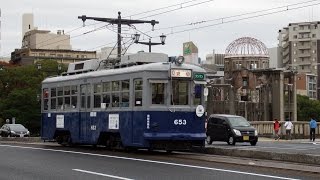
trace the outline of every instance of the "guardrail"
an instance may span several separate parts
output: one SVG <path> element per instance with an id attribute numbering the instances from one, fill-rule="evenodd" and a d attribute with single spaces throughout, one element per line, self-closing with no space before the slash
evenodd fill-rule
<path id="1" fill-rule="evenodd" d="M 301 138 L 309 138 L 310 133 L 310 129 L 309 122 L 304 121 L 300 121 L 298 122 L 291 122 L 293 123 L 293 127 L 291 131 L 292 138 L 300 139 Z M 273 123 L 273 121 L 251 121 L 250 124 L 256 128 L 258 132 L 259 136 L 266 137 L 270 137 L 274 136 Z M 280 132 L 281 136 L 285 136 L 286 134 L 286 130 L 284 124 L 286 123 L 281 121 L 281 130 Z M 320 137 L 320 124 L 318 121 L 318 125 L 316 129 L 316 136 L 319 137 Z"/>

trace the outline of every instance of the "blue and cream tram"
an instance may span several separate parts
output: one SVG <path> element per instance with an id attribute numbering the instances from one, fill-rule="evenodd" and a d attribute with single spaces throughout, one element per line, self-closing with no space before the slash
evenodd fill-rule
<path id="1" fill-rule="evenodd" d="M 205 84 L 205 70 L 196 65 L 168 62 L 167 57 L 166 62 L 151 63 L 115 69 L 109 69 L 80 73 L 68 73 L 63 76 L 46 78 L 42 84 L 42 120 L 41 135 L 43 140 L 55 140 L 61 144 L 80 144 L 105 145 L 111 148 L 123 147 L 128 148 L 136 148 L 174 150 L 184 150 L 189 149 L 193 146 L 204 146 L 206 136 L 205 131 L 205 121 L 203 104 L 204 100 L 203 92 Z M 82 69 L 85 64 L 73 64 L 74 69 Z"/>

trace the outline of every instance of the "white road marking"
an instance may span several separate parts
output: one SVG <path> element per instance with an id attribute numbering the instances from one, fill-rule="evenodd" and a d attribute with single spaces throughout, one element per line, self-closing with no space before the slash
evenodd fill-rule
<path id="1" fill-rule="evenodd" d="M 183 164 L 160 161 L 141 159 L 133 158 L 117 156 L 109 155 L 97 154 L 81 152 L 73 151 L 62 150 L 52 149 L 41 148 L 29 147 L 18 146 L 8 145 L 1 145 L 0 143 L 0 147 L 8 147 L 26 149 L 39 150 L 57 152 L 86 155 L 111 158 L 117 159 L 128 160 L 151 163 L 168 165 L 184 167 L 200 169 L 216 171 L 227 172 L 238 174 L 248 175 L 255 176 L 271 178 L 277 179 L 292 180 L 299 180 L 297 179 L 284 177 L 261 174 L 246 172 L 232 170 L 224 169 L 214 168 L 199 166 Z"/>
<path id="2" fill-rule="evenodd" d="M 107 177 L 116 178 L 114 179 L 129 180 L 133 180 L 135 179 L 126 178 L 118 176 L 111 175 L 100 173 L 95 172 L 91 171 L 84 170 L 78 169 L 72 169 L 72 170 L 85 173 L 97 175 Z"/>

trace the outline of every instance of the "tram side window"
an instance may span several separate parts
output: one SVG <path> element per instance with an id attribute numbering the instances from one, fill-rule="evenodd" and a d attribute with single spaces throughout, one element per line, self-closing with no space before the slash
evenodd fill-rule
<path id="1" fill-rule="evenodd" d="M 187 81 L 177 80 L 173 80 L 172 83 L 172 99 L 171 104 L 174 105 L 188 105 L 189 93 L 188 88 L 189 90 L 189 82 Z"/>
<path id="2" fill-rule="evenodd" d="M 56 109 L 56 88 L 51 88 L 51 109 Z"/>
<path id="3" fill-rule="evenodd" d="M 164 104 L 164 100 L 165 84 L 163 83 L 151 83 L 152 91 L 152 104 Z"/>
<path id="4" fill-rule="evenodd" d="M 193 104 L 196 105 L 202 104 L 201 103 L 201 99 L 203 88 L 201 87 L 204 87 L 200 84 L 195 84 L 194 87 L 194 93 L 193 102 L 194 100 Z"/>
<path id="5" fill-rule="evenodd" d="M 49 101 L 49 91 L 46 87 L 44 90 L 43 88 L 43 110 L 48 110 L 48 107 L 49 103 L 48 105 Z"/>
<path id="6" fill-rule="evenodd" d="M 64 104 L 64 109 L 70 109 L 71 107 L 71 103 L 70 90 L 70 86 L 65 86 L 64 88 L 63 86 L 64 92 L 64 99 L 63 106 Z"/>
<path id="7" fill-rule="evenodd" d="M 86 99 L 86 85 L 81 85 L 80 88 L 81 102 L 81 108 L 86 108 L 86 103 L 85 105 Z"/>
<path id="8" fill-rule="evenodd" d="M 129 107 L 129 98 L 130 100 L 129 96 L 130 82 L 129 80 L 124 80 L 122 81 L 121 82 L 121 99 L 120 106 L 123 107 Z"/>
<path id="9" fill-rule="evenodd" d="M 91 86 L 89 83 L 87 86 L 87 95 L 86 93 L 87 97 L 87 108 L 90 108 L 91 106 L 91 95 L 92 89 L 91 91 Z"/>
<path id="10" fill-rule="evenodd" d="M 102 102 L 106 104 L 106 107 L 110 107 L 110 101 L 111 101 L 110 97 L 111 87 L 110 82 L 104 82 L 102 86 L 103 86 L 102 91 L 103 91 L 102 98 Z"/>
<path id="11" fill-rule="evenodd" d="M 72 108 L 77 108 L 77 97 L 78 91 L 77 90 L 77 86 L 71 86 L 71 104 Z"/>
<path id="12" fill-rule="evenodd" d="M 80 88 L 80 98 L 81 98 L 80 100 L 81 108 L 90 108 L 91 106 L 91 85 L 89 84 L 85 84 L 87 85 L 81 85 Z"/>
<path id="13" fill-rule="evenodd" d="M 120 82 L 118 81 L 112 81 L 112 92 L 111 94 L 112 98 L 111 96 L 112 103 L 112 107 L 119 107 L 120 97 Z"/>
<path id="14" fill-rule="evenodd" d="M 57 90 L 57 110 L 63 110 L 63 87 L 58 87 Z"/>
<path id="15" fill-rule="evenodd" d="M 135 93 L 134 100 L 135 102 L 134 101 L 135 106 L 142 106 L 142 95 L 143 87 L 143 83 L 142 79 L 137 79 L 135 80 L 134 81 L 134 93 Z"/>
<path id="16" fill-rule="evenodd" d="M 101 100 L 102 84 L 100 83 L 96 84 L 94 84 L 94 108 L 100 108 L 101 106 Z"/>

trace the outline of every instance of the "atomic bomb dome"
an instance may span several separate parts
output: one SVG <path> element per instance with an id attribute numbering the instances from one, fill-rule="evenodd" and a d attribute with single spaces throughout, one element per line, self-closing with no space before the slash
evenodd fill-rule
<path id="1" fill-rule="evenodd" d="M 237 39 L 228 45 L 225 52 L 225 72 L 230 72 L 235 70 L 246 69 L 264 69 L 269 68 L 269 58 L 268 51 L 265 45 L 260 41 L 254 38 L 248 37 L 244 37 Z"/>

